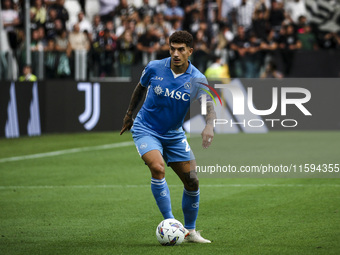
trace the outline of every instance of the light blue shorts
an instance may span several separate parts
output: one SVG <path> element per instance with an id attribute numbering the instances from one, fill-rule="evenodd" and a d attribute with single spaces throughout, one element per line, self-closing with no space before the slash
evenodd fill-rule
<path id="1" fill-rule="evenodd" d="M 144 127 L 142 131 L 141 129 L 137 127 L 133 127 L 131 130 L 132 136 L 138 152 L 141 157 L 146 153 L 152 150 L 156 150 L 160 151 L 167 165 L 172 162 L 178 162 L 189 161 L 195 159 L 194 155 L 191 150 L 191 149 L 184 132 L 183 131 L 179 132 L 162 135 L 158 134 L 155 132 L 150 130 L 146 131 Z"/>

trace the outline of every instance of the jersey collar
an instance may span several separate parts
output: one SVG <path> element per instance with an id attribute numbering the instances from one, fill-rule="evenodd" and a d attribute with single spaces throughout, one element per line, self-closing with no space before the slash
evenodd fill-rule
<path id="1" fill-rule="evenodd" d="M 189 65 L 186 71 L 184 72 L 190 74 L 192 73 L 192 65 L 190 59 L 189 61 L 188 59 Z M 171 69 L 171 57 L 167 58 L 166 63 L 165 61 L 165 66 L 170 69 Z"/>

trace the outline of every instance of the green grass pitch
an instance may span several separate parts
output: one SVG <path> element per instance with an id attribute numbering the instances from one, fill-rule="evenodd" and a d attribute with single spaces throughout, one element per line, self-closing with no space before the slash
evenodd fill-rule
<path id="1" fill-rule="evenodd" d="M 202 235 L 214 242 L 210 244 L 185 244 L 175 247 L 164 247 L 158 244 L 155 235 L 156 226 L 162 219 L 150 190 L 150 173 L 139 157 L 129 134 L 120 135 L 115 133 L 94 133 L 47 135 L 39 137 L 12 139 L 0 139 L 0 254 L 5 255 L 17 254 L 51 255 L 62 254 L 247 254 L 340 254 L 340 179 L 306 178 L 200 178 L 201 198 L 197 229 L 204 230 Z M 215 145 L 226 149 L 225 158 L 234 164 L 259 164 L 263 162 L 304 163 L 340 163 L 340 132 L 272 132 L 267 134 L 251 135 L 244 134 L 228 135 L 228 144 L 219 144 L 219 139 L 214 140 Z M 170 168 L 166 168 L 166 177 L 171 193 L 173 212 L 177 220 L 184 221 L 181 209 L 182 186 L 180 181 Z"/>

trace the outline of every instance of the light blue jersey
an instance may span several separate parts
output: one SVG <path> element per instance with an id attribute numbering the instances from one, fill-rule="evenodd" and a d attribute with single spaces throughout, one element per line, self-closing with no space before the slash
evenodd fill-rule
<path id="1" fill-rule="evenodd" d="M 140 81 L 141 85 L 148 88 L 148 89 L 145 101 L 134 122 L 134 126 L 143 126 L 162 135 L 168 133 L 169 131 L 182 130 L 182 125 L 187 112 L 190 106 L 190 103 L 199 98 L 202 94 L 207 93 L 200 88 L 208 89 L 200 83 L 208 84 L 204 75 L 195 67 L 190 62 L 186 72 L 179 76 L 175 77 L 176 76 L 172 71 L 170 67 L 171 57 L 160 60 L 152 61 L 147 65 L 142 74 Z"/>

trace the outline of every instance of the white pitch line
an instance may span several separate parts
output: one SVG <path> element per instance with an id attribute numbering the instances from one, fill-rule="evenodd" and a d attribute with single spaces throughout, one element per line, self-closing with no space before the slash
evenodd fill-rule
<path id="1" fill-rule="evenodd" d="M 70 149 L 55 151 L 43 153 L 33 154 L 29 155 L 19 156 L 4 158 L 0 159 L 0 163 L 1 163 L 24 160 L 29 159 L 33 159 L 49 157 L 62 155 L 66 154 L 82 152 L 86 151 L 90 151 L 103 150 L 108 149 L 125 147 L 134 145 L 133 141 L 129 141 L 127 142 L 123 142 L 110 144 L 95 146 L 83 147 Z"/>
<path id="2" fill-rule="evenodd" d="M 102 189 L 109 188 L 149 188 L 151 185 L 40 185 L 34 186 L 0 186 L 0 190 L 15 189 L 66 189 L 64 188 L 71 189 L 82 189 L 97 188 Z M 340 184 L 330 184 L 324 183 L 326 184 L 203 184 L 199 187 L 206 188 L 212 188 L 216 187 L 229 188 L 233 188 L 237 187 L 244 188 L 248 188 L 255 187 L 253 188 L 262 187 L 333 187 L 340 188 Z M 169 185 L 169 187 L 183 187 L 183 185 Z"/>

